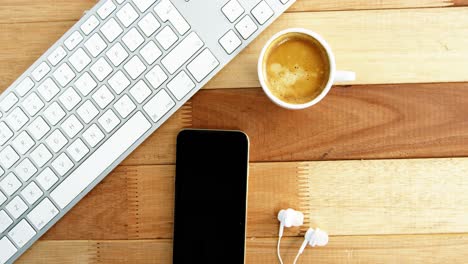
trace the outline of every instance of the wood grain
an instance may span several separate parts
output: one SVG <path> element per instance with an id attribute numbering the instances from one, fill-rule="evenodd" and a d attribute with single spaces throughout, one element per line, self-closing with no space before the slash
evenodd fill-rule
<path id="1" fill-rule="evenodd" d="M 451 83 L 445 84 L 382 85 L 339 87 L 333 88 L 330 94 L 318 105 L 302 111 L 291 111 L 280 108 L 270 102 L 260 89 L 250 89 L 240 92 L 233 90 L 201 91 L 192 100 L 192 127 L 241 129 L 247 133 L 251 140 L 251 161 L 283 161 L 393 158 L 467 156 L 468 151 L 465 147 L 468 143 L 468 117 L 465 113 L 468 109 L 468 83 Z"/>
<path id="2" fill-rule="evenodd" d="M 280 30 L 292 27 L 301 27 L 310 29 L 322 35 L 329 43 L 333 49 L 336 58 L 337 68 L 343 70 L 354 70 L 357 74 L 357 79 L 354 84 L 418 83 L 427 82 L 455 82 L 468 81 L 468 38 L 459 38 L 468 34 L 468 28 L 463 25 L 468 23 L 467 8 L 453 8 L 445 9 L 435 8 L 433 9 L 423 9 L 368 11 L 325 12 L 293 13 L 286 14 L 281 17 L 247 48 L 211 82 L 206 87 L 211 88 L 225 88 L 258 87 L 257 64 L 258 57 L 263 46 L 272 35 Z"/>
<path id="3" fill-rule="evenodd" d="M 467 8 L 434 8 L 432 9 L 418 9 L 375 11 L 360 11 L 289 13 L 284 15 L 270 27 L 212 81 L 205 87 L 210 88 L 242 88 L 259 86 L 256 69 L 257 58 L 263 45 L 271 35 L 282 29 L 290 27 L 304 27 L 312 29 L 323 35 L 333 47 L 337 60 L 338 69 L 351 69 L 357 72 L 358 78 L 355 84 L 386 83 L 451 82 L 468 81 L 468 38 L 459 38 L 468 34 L 468 28 L 464 26 L 468 23 Z M 0 24 L 0 90 L 2 91 L 17 78 L 72 25 L 72 22 L 53 22 L 49 23 Z"/>
<path id="4" fill-rule="evenodd" d="M 112 173 L 46 234 L 42 240 L 53 240 L 116 239 L 141 239 L 172 238 L 174 181 L 174 165 L 160 165 L 158 166 L 121 166 Z M 305 193 L 298 193 L 297 163 L 285 163 L 280 166 L 273 166 L 275 173 L 265 166 L 253 164 L 251 168 L 251 174 L 249 200 L 249 212 L 248 221 L 253 224 L 248 226 L 248 234 L 252 236 L 270 236 L 277 230 L 271 224 L 264 226 L 258 223 L 275 223 L 275 212 L 285 207 L 302 205 L 306 211 L 309 207 L 302 202 L 305 197 Z M 300 229 L 291 229 L 286 235 L 299 234 Z M 283 181 L 284 175 L 291 175 Z M 302 192 L 309 191 L 305 188 Z"/>
<path id="5" fill-rule="evenodd" d="M 448 263 L 458 264 L 465 263 L 468 256 L 468 234 L 443 234 L 439 235 L 359 236 L 331 236 L 329 246 L 322 248 L 306 249 L 300 259 L 299 263 L 341 263 L 345 264 L 354 263 Z M 18 263 L 56 263 L 71 264 L 78 263 L 82 264 L 93 263 L 172 263 L 172 240 L 106 241 L 98 241 L 41 241 L 37 243 L 24 255 L 20 259 Z M 276 263 L 276 238 L 249 238 L 247 242 L 246 263 L 265 264 Z M 282 255 L 285 263 L 291 263 L 302 241 L 301 237 L 295 238 L 285 238 L 282 242 Z"/>
<path id="6" fill-rule="evenodd" d="M 27 0 L 0 0 L 0 24 L 27 23 L 39 22 L 74 21 L 79 20 L 85 11 L 89 9 L 96 4 L 99 0 L 33 0 L 35 1 Z"/>
<path id="7" fill-rule="evenodd" d="M 280 209 L 291 207 L 306 213 L 306 223 L 303 228 L 302 233 L 309 226 L 320 226 L 334 235 L 453 233 L 461 233 L 468 232 L 468 222 L 465 217 L 468 206 L 468 181 L 466 177 L 468 173 L 468 158 L 451 159 L 394 160 L 272 163 L 252 163 L 250 169 L 248 221 L 247 236 L 252 237 L 273 237 L 277 234 L 278 222 L 275 216 Z M 170 165 L 158 166 L 121 166 L 112 174 L 43 237 L 44 240 L 121 239 L 148 239 L 172 237 L 174 183 L 174 166 Z M 302 230 L 296 229 L 287 230 L 286 236 L 298 236 Z"/>
<path id="8" fill-rule="evenodd" d="M 65 21 L 75 21 L 80 19 L 84 11 L 93 7 L 97 0 L 36 0 L 32 1 L 28 0 L 2 0 L 0 3 L 0 24 Z M 361 0 L 298 0 L 291 8 L 289 12 L 321 11 L 342 10 L 390 9 L 415 8 L 445 7 L 468 6 L 468 0 L 388 0 L 383 1 Z"/>

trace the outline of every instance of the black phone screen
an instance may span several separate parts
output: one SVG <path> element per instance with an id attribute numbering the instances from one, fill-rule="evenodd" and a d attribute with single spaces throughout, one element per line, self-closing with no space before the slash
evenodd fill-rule
<path id="1" fill-rule="evenodd" d="M 214 263 L 237 264 L 244 263 L 248 172 L 248 161 L 249 143 L 248 138 L 244 133 L 237 131 L 185 130 L 178 135 L 177 146 L 175 191 L 175 212 L 173 264 L 202 263 Z"/>

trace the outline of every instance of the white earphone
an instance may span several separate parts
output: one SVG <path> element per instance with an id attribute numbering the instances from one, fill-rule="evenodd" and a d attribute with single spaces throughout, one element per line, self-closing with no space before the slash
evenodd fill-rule
<path id="1" fill-rule="evenodd" d="M 304 215 L 300 212 L 290 208 L 286 210 L 281 210 L 278 214 L 278 220 L 280 221 L 279 236 L 277 247 L 277 252 L 278 258 L 281 264 L 283 263 L 280 253 L 280 247 L 281 239 L 283 235 L 284 227 L 290 227 L 294 226 L 297 227 L 302 225 L 304 221 Z M 294 263 L 295 264 L 307 245 L 309 245 L 313 247 L 318 246 L 323 246 L 327 245 L 329 240 L 328 235 L 325 231 L 318 229 L 320 228 L 312 229 L 314 228 L 309 228 L 304 237 L 304 241 L 301 246 L 295 258 Z"/>
<path id="2" fill-rule="evenodd" d="M 286 210 L 281 210 L 278 214 L 278 220 L 280 221 L 280 225 L 279 236 L 282 237 L 283 235 L 284 227 L 288 227 L 288 228 L 293 226 L 297 227 L 303 225 L 304 217 L 303 213 L 300 212 L 290 208 Z"/>

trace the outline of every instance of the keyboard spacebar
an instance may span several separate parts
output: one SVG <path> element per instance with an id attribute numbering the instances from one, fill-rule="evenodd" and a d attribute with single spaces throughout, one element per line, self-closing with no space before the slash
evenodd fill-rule
<path id="1" fill-rule="evenodd" d="M 151 128 L 151 125 L 141 112 L 138 112 L 130 119 L 85 161 L 70 175 L 51 193 L 51 198 L 63 209 L 81 193 L 100 175 L 110 166 L 130 147 L 147 131 Z"/>

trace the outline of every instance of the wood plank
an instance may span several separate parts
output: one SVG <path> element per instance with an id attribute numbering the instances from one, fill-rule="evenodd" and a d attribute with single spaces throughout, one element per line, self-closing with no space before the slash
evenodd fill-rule
<path id="1" fill-rule="evenodd" d="M 0 24 L 26 23 L 41 22 L 68 21 L 76 21 L 81 18 L 84 12 L 89 9 L 98 2 L 94 0 L 17 0 L 2 0 L 0 3 Z"/>
<path id="2" fill-rule="evenodd" d="M 121 166 L 112 173 L 47 233 L 41 239 L 50 240 L 70 239 L 74 240 L 93 239 L 137 239 L 172 238 L 174 181 L 174 165 L 160 165 L 158 166 Z M 255 223 L 269 222 L 274 223 L 276 218 L 275 211 L 285 207 L 302 204 L 303 193 L 297 194 L 297 163 L 285 163 L 275 167 L 279 175 L 275 175 L 267 168 L 252 165 L 250 186 L 249 213 L 248 221 L 253 223 L 248 228 L 248 233 L 254 236 L 269 236 L 276 231 L 276 227 L 272 230 L 267 230 L 272 226 L 264 227 Z M 300 229 L 292 229 L 287 235 L 298 234 Z M 266 201 L 272 204 L 265 208 L 263 203 L 259 204 L 258 201 Z M 284 175 L 293 175 L 287 180 L 280 180 Z M 274 194 L 270 188 L 274 190 Z"/>
<path id="3" fill-rule="evenodd" d="M 75 21 L 80 19 L 84 11 L 93 7 L 97 0 L 36 0 L 32 1 L 28 0 L 2 0 L 0 3 L 0 24 L 43 22 L 70 21 Z M 468 6 L 468 0 L 388 0 L 382 1 L 360 0 L 299 0 L 291 8 L 289 12 L 321 11 L 342 10 L 357 10 L 380 9 L 422 8 L 435 7 L 445 7 Z"/>
<path id="4" fill-rule="evenodd" d="M 402 234 L 441 233 L 461 233 L 468 232 L 467 214 L 468 210 L 468 180 L 466 176 L 468 172 L 468 158 L 453 159 L 387 160 L 361 161 L 292 162 L 284 163 L 252 163 L 250 169 L 248 221 L 247 236 L 252 237 L 274 237 L 277 233 L 278 223 L 276 216 L 279 209 L 291 207 L 303 211 L 306 216 L 306 223 L 302 230 L 296 229 L 287 230 L 286 235 L 296 236 L 308 226 L 319 226 L 333 235 Z M 114 172 L 49 232 L 43 238 L 44 240 L 123 239 L 140 239 L 171 238 L 173 219 L 174 166 L 170 165 L 158 166 L 121 166 Z"/>
<path id="5" fill-rule="evenodd" d="M 357 79 L 354 84 L 422 83 L 429 82 L 459 82 L 468 80 L 468 38 L 462 39 L 458 36 L 468 35 L 468 28 L 463 25 L 468 23 L 467 8 L 453 8 L 445 9 L 435 8 L 433 9 L 423 9 L 368 11 L 325 12 L 293 13 L 283 15 L 245 50 L 212 81 L 208 84 L 208 88 L 224 88 L 259 87 L 257 72 L 257 61 L 261 50 L 266 41 L 274 34 L 283 29 L 293 27 L 304 27 L 315 31 L 322 35 L 330 44 L 335 54 L 338 69 L 356 71 Z"/>
<path id="6" fill-rule="evenodd" d="M 299 0 L 291 7 L 290 12 L 313 11 L 350 10 L 361 10 L 384 9 L 393 9 L 416 8 L 446 7 L 464 6 L 468 5 L 468 1 L 464 0 L 405 0 L 407 1 L 397 0 L 373 1 L 371 0 L 331 0 L 327 1 L 307 0 L 308 1 Z"/>
<path id="7" fill-rule="evenodd" d="M 246 132 L 251 140 L 251 161 L 283 161 L 361 159 L 390 158 L 435 157 L 468 156 L 468 151 L 465 147 L 468 143 L 468 117 L 465 113 L 468 109 L 468 83 L 451 83 L 446 84 L 379 85 L 342 87 L 335 87 L 323 102 L 311 108 L 300 111 L 291 111 L 280 108 L 270 102 L 260 89 L 249 89 L 241 92 L 234 90 L 200 91 L 192 100 L 192 127 L 205 128 L 241 129 Z"/>
<path id="8" fill-rule="evenodd" d="M 304 27 L 316 30 L 326 38 L 334 49 L 338 67 L 342 69 L 351 69 L 357 72 L 358 78 L 355 84 L 384 83 L 454 82 L 468 81 L 468 39 L 458 37 L 468 35 L 468 28 L 464 26 L 468 23 L 467 8 L 435 9 L 419 9 L 376 11 L 365 11 L 288 13 L 283 16 L 269 28 L 211 82 L 207 86 L 207 88 L 235 88 L 258 87 L 256 64 L 259 52 L 268 38 L 279 30 L 289 27 Z M 4 90 L 71 26 L 73 22 L 53 22 L 55 23 L 0 24 L 0 90 Z"/>
<path id="9" fill-rule="evenodd" d="M 439 235 L 411 235 L 389 236 L 331 236 L 329 246 L 321 248 L 307 248 L 300 259 L 300 263 L 397 263 L 465 263 L 468 256 L 468 234 L 443 234 Z M 81 263 L 172 263 L 172 240 L 165 240 L 95 241 L 41 241 L 37 243 L 24 255 L 20 259 L 17 263 L 61 263 L 66 264 Z M 276 238 L 247 238 L 246 263 L 276 263 Z M 291 263 L 302 241 L 301 237 L 295 238 L 285 238 L 282 242 L 282 256 L 285 263 Z"/>

